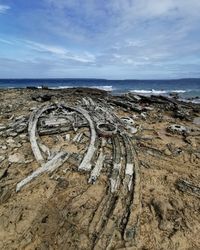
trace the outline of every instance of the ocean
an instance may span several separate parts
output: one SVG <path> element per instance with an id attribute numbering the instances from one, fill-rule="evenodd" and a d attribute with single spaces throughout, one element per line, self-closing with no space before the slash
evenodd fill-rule
<path id="1" fill-rule="evenodd" d="M 86 87 L 102 89 L 107 91 L 111 91 L 113 95 L 122 94 L 128 92 L 134 92 L 139 94 L 154 95 L 168 95 L 171 93 L 178 93 L 181 99 L 194 99 L 193 102 L 200 102 L 200 79 L 196 78 L 192 79 L 163 80 L 116 80 L 94 79 L 58 79 L 53 79 L 0 79 L 0 88 L 17 88 L 35 87 L 47 86 L 49 88 L 55 89 L 59 89 L 75 87 Z"/>

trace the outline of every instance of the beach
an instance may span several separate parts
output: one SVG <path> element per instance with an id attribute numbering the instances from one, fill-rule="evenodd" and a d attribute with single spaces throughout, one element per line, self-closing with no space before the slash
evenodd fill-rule
<path id="1" fill-rule="evenodd" d="M 29 88 L 0 90 L 0 233 L 0 249 L 132 249 L 200 249 L 199 233 L 200 229 L 199 204 L 200 194 L 200 104 L 179 100 L 176 95 L 170 97 L 158 94 L 144 95 L 136 91 L 127 93 L 113 95 L 109 91 L 87 88 L 41 89 L 30 87 Z"/>
<path id="2" fill-rule="evenodd" d="M 27 88 L 32 87 L 40 89 L 44 87 L 56 90 L 56 89 L 61 90 L 71 88 L 94 88 L 107 91 L 112 92 L 113 95 L 120 95 L 124 94 L 128 92 L 150 96 L 151 95 L 160 95 L 169 96 L 172 94 L 178 94 L 180 99 L 185 101 L 189 100 L 200 104 L 200 79 L 198 78 L 179 79 L 153 80 L 140 80 L 132 79 L 128 80 L 100 79 L 95 79 L 91 78 L 87 79 L 83 78 L 46 78 L 40 79 L 35 78 L 33 79 L 0 79 L 0 89 Z"/>

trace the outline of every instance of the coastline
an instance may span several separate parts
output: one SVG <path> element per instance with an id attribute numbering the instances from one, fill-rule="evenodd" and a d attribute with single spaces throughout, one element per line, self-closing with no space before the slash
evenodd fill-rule
<path id="1" fill-rule="evenodd" d="M 5 88 L 42 88 L 57 89 L 78 88 L 95 88 L 104 90 L 111 91 L 113 95 L 122 95 L 128 92 L 133 92 L 137 94 L 146 95 L 160 95 L 169 96 L 172 94 L 179 94 L 180 98 L 185 99 L 194 99 L 199 102 L 200 100 L 200 79 L 196 78 L 188 79 L 154 80 L 136 80 L 132 79 L 122 80 L 95 79 L 87 79 L 75 78 L 71 79 L 53 78 L 47 79 L 0 79 L 0 89 Z"/>
<path id="2" fill-rule="evenodd" d="M 114 248 L 119 248 L 141 249 L 145 246 L 151 246 L 153 250 L 158 246 L 169 249 L 178 244 L 180 248 L 189 248 L 195 242 L 193 246 L 200 247 L 200 241 L 198 235 L 200 228 L 197 224 L 200 192 L 198 193 L 200 174 L 199 170 L 200 160 L 200 104 L 188 103 L 173 97 L 156 95 L 150 96 L 128 93 L 121 95 L 114 95 L 110 92 L 98 89 L 85 88 L 49 89 L 22 89 L 0 89 L 0 138 L 1 142 L 0 153 L 1 168 L 0 177 L 0 218 L 1 222 L 0 237 L 0 249 L 10 249 L 14 247 L 21 249 L 28 247 L 30 249 L 40 246 L 56 249 L 68 248 L 89 249 L 93 246 L 100 246 L 107 247 L 109 243 Z M 40 135 L 40 149 L 50 150 L 54 154 L 65 150 L 75 155 L 53 172 L 49 173 L 43 173 L 16 193 L 16 185 L 40 167 L 32 150 L 29 136 L 30 120 L 36 110 L 42 107 L 50 107 L 49 111 L 39 116 L 37 128 Z M 96 152 L 94 156 L 96 165 L 92 161 L 92 168 L 100 164 L 102 151 L 105 155 L 105 162 L 97 179 L 90 179 L 90 172 L 79 171 L 80 161 L 87 152 L 86 150 L 90 144 L 92 128 L 99 137 L 94 144 Z M 86 110 L 94 124 L 94 128 L 83 120 L 75 121 L 84 125 L 80 127 L 72 122 L 73 126 L 68 128 L 63 112 L 47 130 L 42 124 L 49 124 L 57 113 L 64 110 L 70 116 L 76 110 Z M 112 192 L 112 184 L 114 179 L 113 168 L 118 159 L 121 163 L 121 167 L 118 173 L 119 180 L 117 192 Z M 109 127 L 102 132 L 100 125 L 104 119 L 113 126 L 117 125 L 117 135 L 119 139 L 112 140 L 116 133 Z M 74 110 L 63 109 L 63 105 L 74 108 Z M 134 172 L 130 172 L 130 164 L 134 165 Z M 131 228 L 132 224 L 136 233 L 132 235 Z M 193 187 L 197 187 L 195 194 Z"/>
<path id="3" fill-rule="evenodd" d="M 114 96 L 118 96 L 118 95 L 122 96 L 128 93 L 131 93 L 135 95 L 146 96 L 150 97 L 151 96 L 162 96 L 172 98 L 177 97 L 175 98 L 181 101 L 197 104 L 199 104 L 200 102 L 200 89 L 195 91 L 193 90 L 194 94 L 188 94 L 193 91 L 191 90 L 161 90 L 153 90 L 155 89 L 148 90 L 144 90 L 140 89 L 140 90 L 136 89 L 136 90 L 129 89 L 123 90 L 119 90 L 113 89 L 113 86 L 107 86 L 109 85 L 103 86 L 77 86 L 79 87 L 73 86 L 66 86 L 50 87 L 47 85 L 40 85 L 42 86 L 37 86 L 11 87 L 0 87 L 0 91 L 13 90 L 22 90 L 26 89 L 38 91 L 41 90 L 46 90 L 53 91 L 66 90 L 70 91 L 76 89 L 91 89 L 91 91 L 94 89 L 107 92 Z"/>

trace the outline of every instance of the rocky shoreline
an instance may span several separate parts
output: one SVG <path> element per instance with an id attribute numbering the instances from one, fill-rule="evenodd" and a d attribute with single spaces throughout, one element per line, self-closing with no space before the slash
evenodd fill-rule
<path id="1" fill-rule="evenodd" d="M 200 248 L 200 241 L 198 236 L 200 228 L 199 204 L 200 192 L 200 104 L 179 101 L 176 97 L 153 96 L 149 97 L 130 93 L 119 96 L 113 96 L 108 92 L 102 90 L 81 88 L 55 90 L 31 88 L 27 89 L 16 89 L 0 90 L 1 105 L 0 110 L 0 241 L 0 249 L 196 249 Z"/>

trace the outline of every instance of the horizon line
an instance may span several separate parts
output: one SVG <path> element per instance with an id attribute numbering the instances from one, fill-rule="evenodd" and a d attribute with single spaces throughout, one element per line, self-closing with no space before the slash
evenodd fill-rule
<path id="1" fill-rule="evenodd" d="M 27 78 L 0 78 L 0 80 L 52 80 L 56 79 L 67 80 L 96 80 L 113 81 L 153 81 L 165 81 L 182 80 L 189 80 L 196 79 L 194 80 L 200 79 L 200 77 L 196 77 L 178 78 L 155 78 L 157 79 L 149 78 L 151 79 L 143 78 L 134 78 L 120 79 L 116 79 L 98 78 L 92 77 L 86 78 L 88 77 L 83 78 L 79 77 L 75 78 L 69 77 L 71 78 L 59 77 L 51 77 L 43 78 L 45 77 L 39 78 L 25 77 Z"/>

